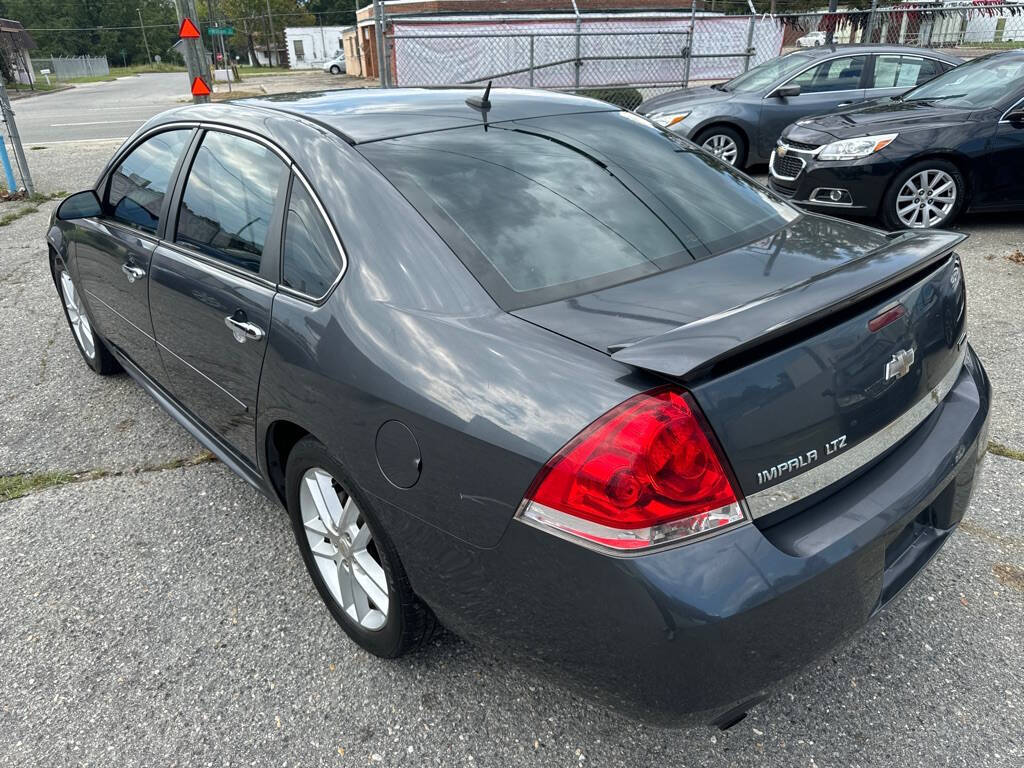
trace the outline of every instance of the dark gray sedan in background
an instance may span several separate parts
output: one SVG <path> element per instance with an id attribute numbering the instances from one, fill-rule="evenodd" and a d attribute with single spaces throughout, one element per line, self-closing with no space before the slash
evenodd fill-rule
<path id="1" fill-rule="evenodd" d="M 882 45 L 825 46 L 794 52 L 766 62 L 725 83 L 690 88 L 658 96 L 642 103 L 636 110 L 660 125 L 699 144 L 731 164 L 741 168 L 767 161 L 785 127 L 803 117 L 824 114 L 865 101 L 896 96 L 958 65 L 961 59 L 934 50 Z"/>
<path id="2" fill-rule="evenodd" d="M 302 559 L 330 612 L 356 644 L 385 658 L 411 650 L 430 636 L 438 622 L 507 658 L 526 662 L 642 718 L 672 725 L 694 718 L 728 727 L 781 679 L 848 637 L 887 604 L 949 539 L 966 510 L 986 441 L 991 386 L 966 337 L 965 292 L 956 234 L 931 231 L 888 235 L 870 228 L 801 212 L 707 152 L 644 119 L 601 102 L 562 94 L 502 89 L 486 98 L 461 90 L 350 91 L 178 108 L 151 120 L 119 150 L 95 186 L 62 202 L 47 233 L 52 276 L 83 359 L 98 374 L 126 371 L 228 467 L 288 510 Z"/>

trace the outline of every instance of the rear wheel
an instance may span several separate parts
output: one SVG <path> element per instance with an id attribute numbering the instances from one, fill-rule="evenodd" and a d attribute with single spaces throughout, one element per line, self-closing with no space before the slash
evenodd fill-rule
<path id="1" fill-rule="evenodd" d="M 727 126 L 717 126 L 706 130 L 700 133 L 695 142 L 728 164 L 740 168 L 744 167 L 746 159 L 746 143 L 737 130 Z"/>
<path id="2" fill-rule="evenodd" d="M 309 574 L 333 617 L 356 643 L 379 657 L 396 657 L 414 649 L 431 638 L 438 627 L 434 613 L 414 595 L 394 546 L 371 509 L 368 500 L 350 480 L 342 467 L 316 439 L 307 436 L 296 445 L 288 459 L 286 483 L 287 503 L 297 541 Z"/>
<path id="3" fill-rule="evenodd" d="M 962 175 L 956 166 L 945 160 L 935 159 L 922 161 L 907 168 L 895 177 L 883 200 L 882 217 L 885 224 L 889 229 L 930 228 L 950 225 L 964 206 L 966 188 Z"/>
<path id="4" fill-rule="evenodd" d="M 110 375 L 120 371 L 121 367 L 95 331 L 77 286 L 66 266 L 54 260 L 51 264 L 67 322 L 77 347 L 86 363 L 99 375 Z"/>
<path id="5" fill-rule="evenodd" d="M 330 68 L 330 73 L 335 75 L 340 74 L 341 71 L 339 66 L 333 64 Z"/>

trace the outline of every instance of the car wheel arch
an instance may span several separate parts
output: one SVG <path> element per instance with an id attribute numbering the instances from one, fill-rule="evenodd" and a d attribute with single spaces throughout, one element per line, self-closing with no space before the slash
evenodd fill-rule
<path id="1" fill-rule="evenodd" d="M 279 420 L 271 423 L 267 428 L 264 442 L 266 471 L 271 488 L 281 504 L 286 506 L 286 478 L 288 457 L 298 442 L 308 436 L 319 437 L 297 423 L 286 420 Z"/>
<path id="2" fill-rule="evenodd" d="M 961 211 L 968 210 L 973 194 L 974 180 L 969 159 L 954 151 L 927 151 L 904 160 L 892 175 L 888 183 L 884 189 L 886 194 L 895 182 L 898 175 L 911 166 L 921 162 L 932 160 L 939 160 L 951 163 L 956 167 L 965 183 L 964 200 Z"/>

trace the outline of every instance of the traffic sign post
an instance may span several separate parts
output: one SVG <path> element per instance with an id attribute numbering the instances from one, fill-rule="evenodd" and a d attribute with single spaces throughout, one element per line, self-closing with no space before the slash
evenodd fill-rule
<path id="1" fill-rule="evenodd" d="M 191 83 L 191 91 L 194 103 L 208 103 L 211 91 L 210 86 L 212 82 L 209 59 L 204 48 L 200 31 L 193 20 L 198 18 L 194 0 L 174 0 L 179 22 L 179 43 L 175 45 L 181 49 L 185 59 Z"/>

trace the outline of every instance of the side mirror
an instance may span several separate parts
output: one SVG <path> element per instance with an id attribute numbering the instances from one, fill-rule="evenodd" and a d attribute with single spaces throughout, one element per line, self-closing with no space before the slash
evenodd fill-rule
<path id="1" fill-rule="evenodd" d="M 780 87 L 774 91 L 773 96 L 783 98 L 787 98 L 799 96 L 801 92 L 801 85 L 789 84 Z"/>
<path id="2" fill-rule="evenodd" d="M 1024 108 L 1015 108 L 1006 115 L 1005 119 L 1010 123 L 1016 126 L 1024 127 Z"/>
<path id="3" fill-rule="evenodd" d="M 56 213 L 57 219 L 65 221 L 99 216 L 102 212 L 101 204 L 94 190 L 90 189 L 72 195 L 65 199 L 58 207 Z"/>

